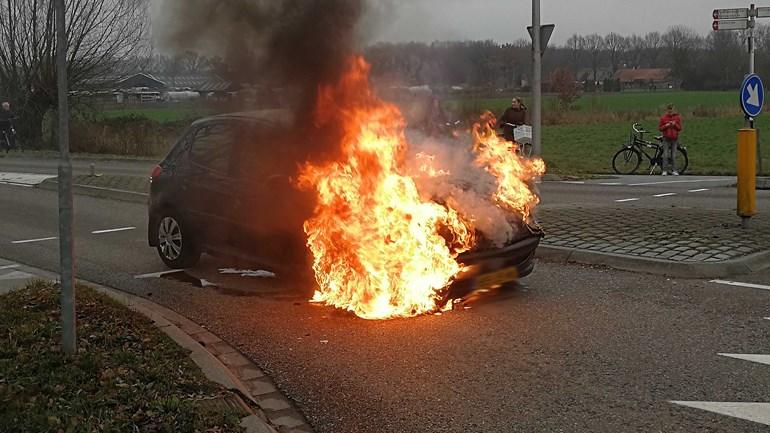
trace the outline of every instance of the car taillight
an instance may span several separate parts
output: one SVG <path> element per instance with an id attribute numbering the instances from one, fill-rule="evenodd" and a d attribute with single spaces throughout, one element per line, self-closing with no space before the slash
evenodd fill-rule
<path id="1" fill-rule="evenodd" d="M 161 175 L 162 174 L 163 169 L 160 165 L 156 165 L 153 169 L 152 173 L 151 174 L 151 179 L 153 179 Z"/>

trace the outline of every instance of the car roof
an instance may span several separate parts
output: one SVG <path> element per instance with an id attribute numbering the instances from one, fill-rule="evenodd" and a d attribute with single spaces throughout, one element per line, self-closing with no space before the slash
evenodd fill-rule
<path id="1" fill-rule="evenodd" d="M 294 115 L 290 110 L 284 109 L 267 109 L 263 110 L 259 110 L 239 112 L 215 115 L 199 119 L 193 122 L 193 125 L 215 121 L 228 120 L 255 122 L 277 126 L 290 126 L 293 122 Z"/>

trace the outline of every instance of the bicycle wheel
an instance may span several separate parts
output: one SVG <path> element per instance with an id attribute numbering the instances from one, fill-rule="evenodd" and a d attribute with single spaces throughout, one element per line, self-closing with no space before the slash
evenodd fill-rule
<path id="1" fill-rule="evenodd" d="M 633 174 L 638 168 L 641 162 L 641 156 L 638 150 L 630 147 L 624 147 L 615 154 L 612 161 L 613 170 L 618 174 Z"/>
<path id="2" fill-rule="evenodd" d="M 680 175 L 684 175 L 689 165 L 689 160 L 687 152 L 683 148 L 678 148 L 677 156 L 676 154 L 675 158 L 675 162 L 677 170 Z"/>
<path id="3" fill-rule="evenodd" d="M 519 146 L 519 152 L 521 156 L 527 158 L 531 157 L 532 153 L 532 144 L 530 143 L 520 143 Z"/>

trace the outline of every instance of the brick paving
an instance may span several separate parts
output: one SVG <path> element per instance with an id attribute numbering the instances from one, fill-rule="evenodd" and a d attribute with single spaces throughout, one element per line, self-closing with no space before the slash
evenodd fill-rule
<path id="1" fill-rule="evenodd" d="M 740 219 L 731 211 L 668 208 L 603 208 L 539 209 L 538 218 L 546 233 L 542 245 L 554 246 L 685 263 L 713 263 L 736 259 L 756 253 L 770 250 L 770 217 L 761 214 L 752 218 L 749 228 L 743 229 L 740 225 Z"/>

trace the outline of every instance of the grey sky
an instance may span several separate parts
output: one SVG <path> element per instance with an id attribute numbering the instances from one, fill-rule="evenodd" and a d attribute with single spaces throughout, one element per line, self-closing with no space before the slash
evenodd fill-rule
<path id="1" fill-rule="evenodd" d="M 374 40 L 397 41 L 471 40 L 493 39 L 499 42 L 508 42 L 527 36 L 525 27 L 531 23 L 531 0 L 384 0 L 396 3 L 387 13 L 388 17 L 374 34 Z M 596 32 L 602 35 L 614 31 L 625 35 L 640 34 L 655 30 L 662 31 L 673 25 L 685 25 L 704 35 L 711 31 L 711 15 L 714 8 L 748 7 L 750 0 L 541 0 L 543 23 L 556 23 L 556 29 L 552 40 L 561 44 L 574 33 L 585 34 Z M 766 6 L 760 2 L 757 6 Z M 770 18 L 765 20 L 770 25 Z"/>

